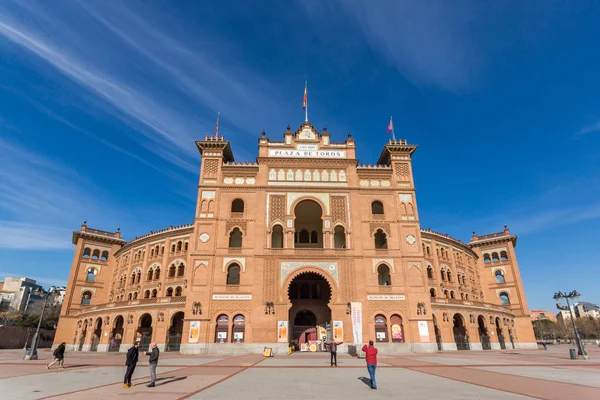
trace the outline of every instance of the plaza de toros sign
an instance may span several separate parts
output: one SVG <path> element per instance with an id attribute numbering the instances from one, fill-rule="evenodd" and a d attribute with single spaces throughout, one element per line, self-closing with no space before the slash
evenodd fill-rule
<path id="1" fill-rule="evenodd" d="M 346 158 L 346 150 L 321 150 L 317 149 L 313 150 L 291 149 L 281 150 L 269 149 L 269 157 L 294 158 L 309 158 L 332 159 L 337 159 Z"/>

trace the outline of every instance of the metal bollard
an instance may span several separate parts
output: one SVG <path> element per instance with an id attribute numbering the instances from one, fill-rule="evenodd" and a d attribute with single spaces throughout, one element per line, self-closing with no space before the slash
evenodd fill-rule
<path id="1" fill-rule="evenodd" d="M 570 355 L 570 359 L 575 360 L 577 359 L 577 356 L 576 349 L 572 348 L 569 349 Z"/>

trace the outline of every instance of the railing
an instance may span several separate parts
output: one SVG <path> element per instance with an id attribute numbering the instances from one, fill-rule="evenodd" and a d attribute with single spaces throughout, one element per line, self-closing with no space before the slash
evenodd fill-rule
<path id="1" fill-rule="evenodd" d="M 436 297 L 431 299 L 432 303 L 445 304 L 452 304 L 461 305 L 482 307 L 489 308 L 494 308 L 503 309 L 511 313 L 511 308 L 504 305 L 494 304 L 477 301 L 468 300 L 443 298 Z"/>
<path id="2" fill-rule="evenodd" d="M 171 296 L 167 297 L 164 297 L 132 300 L 117 302 L 106 303 L 95 305 L 88 306 L 82 305 L 81 309 L 74 313 L 77 314 L 83 312 L 87 312 L 106 309 L 110 309 L 119 307 L 132 306 L 142 306 L 154 304 L 162 304 L 181 303 L 186 301 L 186 296 Z"/>
<path id="3" fill-rule="evenodd" d="M 230 218 L 233 219 L 243 219 L 244 217 L 244 212 L 231 212 L 230 214 Z"/>
<path id="4" fill-rule="evenodd" d="M 477 236 L 477 240 L 489 239 L 494 238 L 498 238 L 507 236 L 511 236 L 510 235 L 503 232 L 499 232 L 497 233 L 489 234 L 485 235 Z"/>
<path id="5" fill-rule="evenodd" d="M 187 254 L 187 250 L 182 249 L 182 250 L 177 251 L 173 252 L 169 252 L 169 256 L 171 257 L 184 255 Z"/>

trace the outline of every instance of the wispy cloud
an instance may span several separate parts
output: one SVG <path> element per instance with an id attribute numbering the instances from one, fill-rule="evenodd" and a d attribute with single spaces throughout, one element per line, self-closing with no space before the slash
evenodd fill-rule
<path id="1" fill-rule="evenodd" d="M 584 135 L 591 133 L 599 132 L 600 130 L 600 121 L 599 121 L 594 124 L 583 127 L 575 136 L 576 137 Z"/>
<path id="2" fill-rule="evenodd" d="M 329 2 L 317 2 L 306 0 L 303 3 L 309 15 L 321 23 L 329 25 L 331 20 L 340 21 L 348 21 L 361 29 L 370 47 L 393 63 L 404 76 L 418 86 L 432 86 L 454 92 L 472 91 L 482 80 L 485 61 L 481 55 L 477 35 L 469 30 L 476 16 L 472 9 L 455 3 L 441 2 L 429 2 L 426 6 L 419 2 L 395 1 L 350 1 L 336 0 Z"/>
<path id="3" fill-rule="evenodd" d="M 20 223 L 9 221 L 0 221 L 0 248 L 13 249 L 18 249 L 31 251 L 54 250 L 64 250 L 73 251 L 73 246 L 70 241 L 71 230 L 53 227 L 45 227 L 35 223 Z"/>

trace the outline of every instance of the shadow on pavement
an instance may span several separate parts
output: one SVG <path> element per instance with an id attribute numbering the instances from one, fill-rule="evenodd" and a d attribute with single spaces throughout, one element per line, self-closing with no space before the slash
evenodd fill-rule
<path id="1" fill-rule="evenodd" d="M 183 376 L 181 377 L 173 378 L 173 379 L 156 384 L 156 386 L 160 386 L 175 382 L 180 381 L 188 378 L 186 377 L 188 376 Z"/>
<path id="2" fill-rule="evenodd" d="M 371 388 L 371 382 L 370 378 L 362 377 L 358 377 L 360 378 L 356 378 L 360 380 L 366 385 L 370 388 Z"/>

